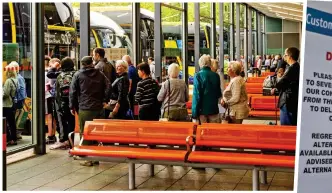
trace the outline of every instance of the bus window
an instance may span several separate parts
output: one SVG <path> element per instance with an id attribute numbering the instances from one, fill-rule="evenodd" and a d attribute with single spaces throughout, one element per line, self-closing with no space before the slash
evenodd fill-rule
<path id="1" fill-rule="evenodd" d="M 70 26 L 70 27 L 74 26 L 74 18 L 70 9 L 65 3 L 55 3 L 55 5 L 61 20 L 64 26 Z"/>
<path id="2" fill-rule="evenodd" d="M 71 27 L 74 26 L 74 18 L 69 7 L 64 3 L 44 3 L 45 15 L 46 18 L 48 22 L 48 25 L 54 25 Z"/>
<path id="3" fill-rule="evenodd" d="M 11 43 L 12 41 L 12 36 L 11 23 L 10 16 L 9 7 L 8 3 L 3 3 L 3 42 L 6 43 Z"/>

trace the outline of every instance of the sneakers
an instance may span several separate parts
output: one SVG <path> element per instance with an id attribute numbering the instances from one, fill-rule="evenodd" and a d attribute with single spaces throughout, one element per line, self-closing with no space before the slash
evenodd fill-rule
<path id="1" fill-rule="evenodd" d="M 49 150 L 61 149 L 65 150 L 69 148 L 69 142 L 67 141 L 63 142 L 57 142 L 49 148 L 51 149 Z"/>
<path id="2" fill-rule="evenodd" d="M 99 161 L 83 161 L 79 163 L 81 164 L 79 165 L 86 166 L 90 166 L 88 167 L 95 165 L 99 165 Z"/>
<path id="3" fill-rule="evenodd" d="M 21 132 L 17 131 L 16 136 L 17 136 L 17 140 L 18 140 L 22 139 Z"/>
<path id="4" fill-rule="evenodd" d="M 54 144 L 57 140 L 55 135 L 51 136 L 48 136 L 46 139 L 46 144 Z"/>

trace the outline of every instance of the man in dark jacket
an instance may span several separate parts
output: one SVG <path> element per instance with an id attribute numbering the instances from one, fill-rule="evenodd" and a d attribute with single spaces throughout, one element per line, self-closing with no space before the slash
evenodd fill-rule
<path id="1" fill-rule="evenodd" d="M 281 79 L 276 83 L 276 88 L 279 92 L 279 99 L 278 106 L 280 109 L 280 125 L 297 125 L 297 114 L 298 106 L 299 84 L 300 66 L 297 61 L 299 57 L 299 52 L 298 48 L 290 47 L 285 50 L 284 60 L 289 66 L 285 71 L 285 73 Z M 275 90 L 274 88 L 271 93 L 274 94 Z"/>
<path id="2" fill-rule="evenodd" d="M 87 121 L 91 121 L 94 119 L 103 118 L 103 107 L 105 103 L 109 101 L 109 97 L 110 83 L 104 74 L 97 69 L 95 69 L 93 64 L 93 60 L 91 56 L 84 56 L 81 61 L 82 68 L 74 74 L 70 87 L 69 102 L 69 107 L 71 110 L 71 112 L 74 116 L 75 112 L 78 112 L 80 132 L 81 138 L 84 131 L 84 123 Z M 97 162 L 85 161 L 80 164 L 86 166 L 92 166 L 95 162 L 97 165 Z M 87 142 L 89 141 L 84 141 L 83 145 L 91 144 Z"/>
<path id="3" fill-rule="evenodd" d="M 93 51 L 93 59 L 95 63 L 95 68 L 101 70 L 99 71 L 103 72 L 110 82 L 112 84 L 113 82 L 116 78 L 116 73 L 115 69 L 112 64 L 109 63 L 105 57 L 105 52 L 103 48 L 95 48 Z"/>

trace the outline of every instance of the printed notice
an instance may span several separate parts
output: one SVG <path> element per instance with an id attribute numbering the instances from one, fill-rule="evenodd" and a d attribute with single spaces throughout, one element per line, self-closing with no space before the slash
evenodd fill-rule
<path id="1" fill-rule="evenodd" d="M 300 129 L 299 148 L 296 155 L 299 157 L 297 168 L 298 174 L 298 183 L 294 190 L 300 193 L 310 193 L 314 192 L 325 193 L 332 193 L 332 185 L 331 181 L 332 177 L 332 52 L 332 2 L 320 2 L 308 1 L 306 24 L 304 64 L 301 68 L 303 69 L 302 88 L 299 101 L 302 110 L 298 129 Z"/>

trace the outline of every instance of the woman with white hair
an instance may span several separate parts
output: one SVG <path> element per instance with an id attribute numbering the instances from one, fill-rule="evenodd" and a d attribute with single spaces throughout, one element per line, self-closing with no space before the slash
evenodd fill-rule
<path id="1" fill-rule="evenodd" d="M 219 109 L 218 106 L 219 99 L 222 95 L 221 92 L 219 75 L 211 70 L 211 59 L 209 55 L 203 54 L 199 60 L 199 65 L 201 69 L 198 73 L 195 74 L 194 79 L 194 84 L 192 104 L 192 117 L 194 122 L 198 120 L 202 123 L 220 123 Z"/>
<path id="2" fill-rule="evenodd" d="M 109 104 L 114 107 L 110 116 L 111 118 L 118 119 L 127 119 L 126 115 L 128 110 L 129 110 L 129 102 L 128 97 L 129 87 L 128 68 L 128 64 L 126 61 L 122 60 L 117 60 L 116 63 L 116 68 L 117 76 L 116 80 L 112 83 L 111 87 L 112 87 L 111 99 Z"/>
<path id="3" fill-rule="evenodd" d="M 20 68 L 18 63 L 14 61 L 13 61 L 8 65 L 14 67 L 17 74 L 18 85 L 19 85 L 18 89 L 17 98 L 17 102 L 14 106 L 14 108 L 15 110 L 24 108 L 23 107 L 25 98 L 27 98 L 26 87 L 25 83 L 25 79 L 19 74 L 19 68 Z"/>
<path id="4" fill-rule="evenodd" d="M 14 67 L 10 65 L 9 65 L 5 67 L 6 75 L 6 80 L 3 86 L 3 116 L 6 117 L 7 125 L 7 145 L 17 145 L 17 135 L 16 130 L 15 113 L 13 107 L 14 104 L 16 99 L 15 97 L 17 90 L 18 86 L 17 73 Z"/>
<path id="5" fill-rule="evenodd" d="M 230 122 L 228 123 L 242 124 L 243 120 L 249 116 L 248 98 L 246 90 L 245 81 L 240 75 L 242 67 L 241 63 L 237 61 L 233 61 L 229 63 L 228 72 L 229 77 L 230 76 L 231 80 L 227 87 L 223 93 L 223 99 L 221 100 L 221 104 L 227 109 L 226 112 L 226 116 L 230 116 Z"/>
<path id="6" fill-rule="evenodd" d="M 178 64 L 172 63 L 168 68 L 168 72 L 169 78 L 163 83 L 158 95 L 158 100 L 162 103 L 161 114 L 161 118 L 167 118 L 171 121 L 183 121 L 187 120 L 188 114 L 186 104 L 189 100 L 189 93 L 188 88 L 184 80 L 178 78 L 180 70 Z"/>

